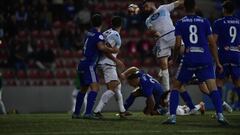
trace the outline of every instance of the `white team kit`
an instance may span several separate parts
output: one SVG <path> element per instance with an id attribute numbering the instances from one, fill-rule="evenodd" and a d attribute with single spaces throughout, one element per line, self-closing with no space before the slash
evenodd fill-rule
<path id="1" fill-rule="evenodd" d="M 119 80 L 118 77 L 116 69 L 116 64 L 112 60 L 107 57 L 103 55 L 100 59 L 98 63 L 99 67 L 103 70 L 104 75 L 105 83 L 107 83 L 113 80 Z M 112 46 L 110 47 L 117 47 L 119 49 L 121 46 L 121 38 L 118 32 L 112 29 L 108 29 L 110 30 L 105 31 L 103 34 L 104 37 L 106 42 L 110 45 Z M 112 54 L 115 58 L 117 55 L 117 53 L 113 54 Z"/>
<path id="2" fill-rule="evenodd" d="M 100 59 L 98 63 L 99 68 L 103 71 L 105 83 L 108 83 L 112 81 L 119 81 L 118 75 L 115 62 L 103 55 Z M 119 84 L 116 88 L 115 93 L 111 90 L 106 90 L 108 91 L 104 92 L 97 106 L 94 111 L 95 113 L 100 112 L 101 112 L 104 106 L 113 95 L 115 95 L 116 100 L 117 100 L 120 112 L 124 112 L 126 111 L 123 105 L 123 100 L 121 90 L 121 84 Z M 121 46 L 121 38 L 118 32 L 112 29 L 109 29 L 103 33 L 104 38 L 106 43 L 112 47 L 116 47 L 119 49 Z M 113 54 L 111 54 L 115 57 L 117 57 L 117 53 Z"/>
<path id="3" fill-rule="evenodd" d="M 174 32 L 175 28 L 172 21 L 170 16 L 170 12 L 175 8 L 174 3 L 169 4 L 163 5 L 162 5 L 152 14 L 147 18 L 145 23 L 149 29 L 150 27 L 154 30 L 160 33 L 161 37 L 157 40 L 156 44 L 155 52 L 156 57 L 160 58 L 161 57 L 170 56 L 171 54 L 171 49 L 175 44 L 175 36 Z"/>

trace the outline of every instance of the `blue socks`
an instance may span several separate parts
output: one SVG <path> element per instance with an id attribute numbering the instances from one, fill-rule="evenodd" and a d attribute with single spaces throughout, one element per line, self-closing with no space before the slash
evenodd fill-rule
<path id="1" fill-rule="evenodd" d="M 217 113 L 222 113 L 223 112 L 222 105 L 222 100 L 218 91 L 216 90 L 214 91 L 212 91 L 209 96 L 210 96 L 211 100 L 212 100 L 213 104 L 215 107 Z"/>
<path id="2" fill-rule="evenodd" d="M 220 87 L 218 86 L 217 88 L 220 95 L 221 100 L 222 98 L 222 87 Z"/>
<path id="3" fill-rule="evenodd" d="M 238 96 L 238 102 L 237 106 L 240 107 L 240 87 L 235 87 L 234 90 L 237 94 Z"/>
<path id="4" fill-rule="evenodd" d="M 127 99 L 124 104 L 124 107 L 127 111 L 129 108 L 133 103 L 136 97 L 131 94 L 130 95 Z"/>
<path id="5" fill-rule="evenodd" d="M 179 102 L 179 92 L 176 90 L 172 90 L 170 96 L 170 115 L 176 115 L 176 110 L 178 106 Z"/>
<path id="6" fill-rule="evenodd" d="M 191 110 L 195 108 L 195 107 L 189 94 L 186 90 L 185 92 L 180 93 L 180 95 L 184 101 L 190 109 Z"/>
<path id="7" fill-rule="evenodd" d="M 92 110 L 96 100 L 97 92 L 93 91 L 90 91 L 87 98 L 87 103 L 85 115 L 90 115 L 92 112 Z"/>
<path id="8" fill-rule="evenodd" d="M 76 98 L 76 102 L 74 114 L 76 115 L 80 115 L 80 112 L 84 99 L 86 93 L 83 93 L 79 91 Z"/>

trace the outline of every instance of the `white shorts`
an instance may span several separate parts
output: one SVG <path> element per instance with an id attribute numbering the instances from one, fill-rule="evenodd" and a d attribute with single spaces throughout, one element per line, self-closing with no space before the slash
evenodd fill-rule
<path id="1" fill-rule="evenodd" d="M 174 36 L 171 40 L 167 40 L 163 38 L 161 38 L 156 42 L 155 51 L 154 49 L 154 54 L 157 58 L 166 57 L 172 56 L 171 55 L 171 51 L 175 44 L 175 38 Z"/>
<path id="2" fill-rule="evenodd" d="M 116 68 L 116 66 L 109 65 L 103 64 L 104 65 L 99 65 L 100 69 L 103 71 L 105 83 L 108 83 L 115 80 L 119 80 Z"/>

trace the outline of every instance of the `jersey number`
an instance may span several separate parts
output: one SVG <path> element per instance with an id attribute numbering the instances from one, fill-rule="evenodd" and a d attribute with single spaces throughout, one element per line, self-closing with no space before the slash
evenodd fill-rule
<path id="1" fill-rule="evenodd" d="M 198 30 L 196 25 L 190 25 L 189 29 L 190 35 L 189 34 L 189 39 L 192 44 L 196 44 L 198 41 L 198 37 L 197 32 Z"/>
<path id="2" fill-rule="evenodd" d="M 230 37 L 232 38 L 231 41 L 232 44 L 235 40 L 237 35 L 237 30 L 235 26 L 231 26 L 229 30 Z"/>

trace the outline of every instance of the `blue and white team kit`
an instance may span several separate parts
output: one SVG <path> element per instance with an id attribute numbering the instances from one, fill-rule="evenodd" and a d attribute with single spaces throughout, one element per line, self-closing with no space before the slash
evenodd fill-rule
<path id="1" fill-rule="evenodd" d="M 233 80 L 237 80 L 240 79 L 240 20 L 232 16 L 227 16 L 220 19 L 219 19 L 214 22 L 213 31 L 214 34 L 218 35 L 218 42 L 217 42 L 219 50 L 218 51 L 219 56 L 221 64 L 223 65 L 224 69 L 223 73 L 216 73 L 217 78 L 223 79 L 229 76 L 230 74 Z"/>
<path id="2" fill-rule="evenodd" d="M 181 36 L 185 46 L 184 54 L 180 65 L 176 75 L 176 79 L 182 83 L 185 84 L 192 79 L 193 74 L 195 74 L 199 81 L 201 82 L 205 81 L 209 79 L 214 79 L 215 75 L 213 65 L 213 61 L 210 52 L 208 42 L 206 37 L 207 37 L 212 34 L 210 24 L 208 20 L 194 15 L 188 15 L 190 16 L 185 16 L 185 17 L 178 21 L 177 21 L 175 29 L 175 35 L 177 36 Z"/>
<path id="3" fill-rule="evenodd" d="M 104 42 L 104 38 L 102 34 L 103 33 L 98 32 L 95 28 L 92 28 L 87 34 L 83 51 L 84 51 L 83 54 L 84 55 L 80 62 L 78 66 L 78 74 L 80 77 L 80 82 L 81 86 L 87 86 L 91 84 L 91 83 L 98 82 L 98 78 L 96 72 L 96 68 L 97 62 L 101 54 L 100 50 L 97 48 L 97 44 L 100 42 Z"/>

